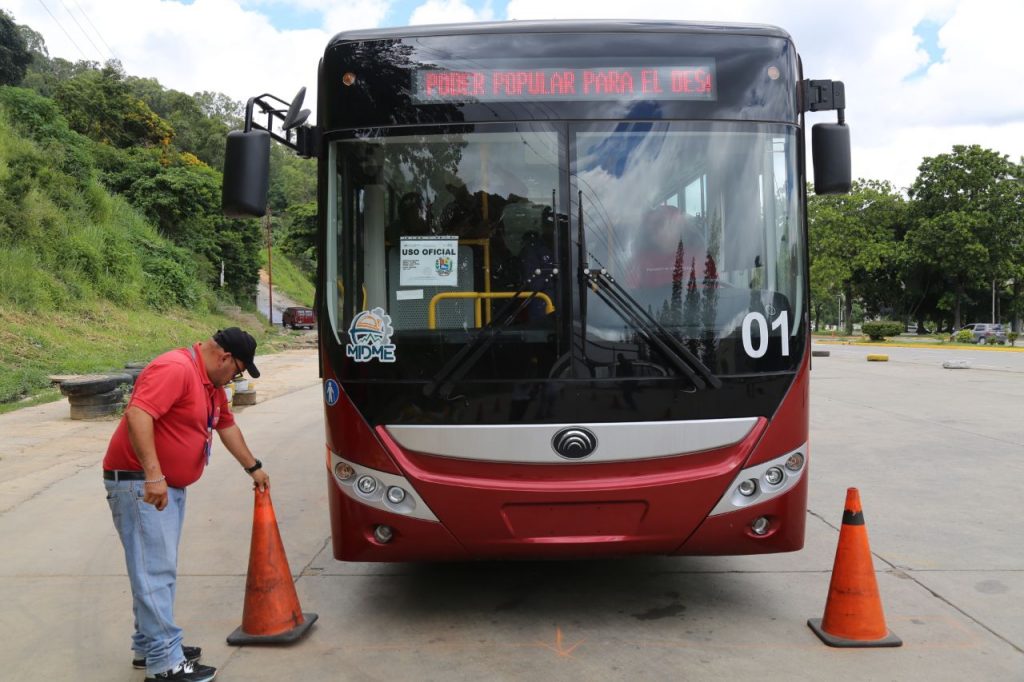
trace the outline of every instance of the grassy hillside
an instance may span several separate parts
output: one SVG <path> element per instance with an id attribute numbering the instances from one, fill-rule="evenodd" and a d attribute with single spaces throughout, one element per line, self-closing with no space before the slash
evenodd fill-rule
<path id="1" fill-rule="evenodd" d="M 235 324 L 249 328 L 261 341 L 260 353 L 288 339 L 266 328 L 254 315 L 230 316 L 219 311 L 237 309 L 232 300 L 205 285 L 196 254 L 163 238 L 141 213 L 120 196 L 112 195 L 99 183 L 87 140 L 69 129 L 63 119 L 52 111 L 42 111 L 31 137 L 23 133 L 24 120 L 17 131 L 0 110 L 0 412 L 56 396 L 47 377 L 53 374 L 100 372 L 121 369 L 125 362 L 149 359 L 160 352 L 207 337 L 217 329 Z"/>
<path id="2" fill-rule="evenodd" d="M 312 306 L 315 293 L 315 288 L 306 275 L 275 247 L 272 252 L 272 281 L 274 288 L 281 291 L 290 299 L 307 306 Z M 261 251 L 261 268 L 267 271 L 267 251 L 264 247 Z"/>
<path id="3" fill-rule="evenodd" d="M 49 375 L 119 371 L 127 362 L 148 360 L 161 352 L 207 338 L 219 328 L 235 325 L 248 329 L 256 336 L 261 354 L 289 346 L 293 337 L 268 328 L 252 314 L 232 315 L 214 312 L 198 312 L 180 308 L 159 312 L 146 308 L 128 309 L 105 300 L 97 300 L 73 310 L 40 314 L 0 304 L 0 413 L 62 397 L 50 384 Z"/>

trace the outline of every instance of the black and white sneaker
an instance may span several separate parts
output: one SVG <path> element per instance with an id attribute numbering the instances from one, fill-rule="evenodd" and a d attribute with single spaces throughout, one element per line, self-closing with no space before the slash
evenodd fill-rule
<path id="1" fill-rule="evenodd" d="M 202 653 L 201 647 L 195 646 L 182 646 L 183 653 L 187 661 L 195 663 L 200 660 Z M 133 667 L 137 669 L 146 669 L 146 662 L 144 657 L 142 658 L 135 658 L 132 662 Z"/>
<path id="2" fill-rule="evenodd" d="M 186 660 L 175 668 L 155 675 L 146 677 L 144 682 L 159 682 L 163 681 L 182 682 L 208 682 L 216 677 L 216 669 L 212 667 L 203 665 Z"/>

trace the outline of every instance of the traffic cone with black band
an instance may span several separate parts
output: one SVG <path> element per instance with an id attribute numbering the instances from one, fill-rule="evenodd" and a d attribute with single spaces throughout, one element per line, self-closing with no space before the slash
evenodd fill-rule
<path id="1" fill-rule="evenodd" d="M 226 639 L 229 645 L 278 644 L 291 643 L 301 638 L 318 618 L 316 613 L 302 613 L 281 539 L 269 492 L 256 490 L 253 527 L 242 624 Z"/>
<path id="2" fill-rule="evenodd" d="M 842 525 L 823 619 L 808 619 L 808 625 L 826 644 L 836 647 L 899 647 L 903 642 L 887 629 L 876 579 L 858 489 L 848 488 Z"/>

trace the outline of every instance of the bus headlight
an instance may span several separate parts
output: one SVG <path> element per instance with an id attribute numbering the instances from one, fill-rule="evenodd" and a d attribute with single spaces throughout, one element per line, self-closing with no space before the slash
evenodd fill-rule
<path id="1" fill-rule="evenodd" d="M 377 487 L 377 482 L 372 476 L 364 475 L 357 480 L 356 486 L 360 493 L 367 495 L 372 495 Z"/>
<path id="2" fill-rule="evenodd" d="M 352 480 L 355 477 L 356 473 L 352 466 L 344 462 L 339 462 L 334 469 L 334 473 L 339 480 L 347 482 Z"/>
<path id="3" fill-rule="evenodd" d="M 428 521 L 437 522 L 437 518 L 417 492 L 411 482 L 401 475 L 370 468 L 358 463 L 344 459 L 336 453 L 329 451 L 333 481 L 340 492 L 348 498 L 362 505 L 386 512 Z M 372 525 L 367 531 L 368 537 L 373 533 Z"/>
<path id="4" fill-rule="evenodd" d="M 400 505 L 405 500 L 406 494 L 404 490 L 397 486 L 392 486 L 388 488 L 386 496 L 389 502 L 395 505 Z"/>
<path id="5" fill-rule="evenodd" d="M 760 504 L 787 494 L 802 482 L 806 466 L 807 444 L 805 443 L 796 448 L 778 455 L 772 459 L 739 470 L 711 512 L 710 516 L 728 513 Z M 762 528 L 761 524 L 750 526 L 750 533 L 757 536 L 770 535 L 778 525 L 779 521 L 772 521 Z M 759 533 L 756 529 L 761 529 L 764 533 Z"/>

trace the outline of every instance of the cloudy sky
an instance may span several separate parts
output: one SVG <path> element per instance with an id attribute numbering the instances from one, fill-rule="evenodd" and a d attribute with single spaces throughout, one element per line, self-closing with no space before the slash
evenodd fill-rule
<path id="1" fill-rule="evenodd" d="M 51 56 L 102 61 L 116 56 L 131 75 L 154 77 L 166 86 L 187 92 L 215 89 L 240 100 L 267 91 L 288 99 L 301 85 L 314 86 L 317 61 L 330 37 L 339 31 L 359 28 L 487 20 L 637 18 L 766 23 L 781 26 L 793 36 L 808 77 L 842 79 L 847 85 L 847 120 L 852 129 L 854 175 L 887 180 L 902 188 L 912 183 L 921 158 L 950 151 L 954 144 L 980 144 L 1019 160 L 1024 154 L 1024 66 L 1019 56 L 1024 13 L 1022 0 L 815 0 L 724 0 L 714 3 L 655 0 L 373 0 L 0 0 L 0 5 L 44 36 Z M 809 115 L 809 122 L 834 120 L 834 114 Z"/>

